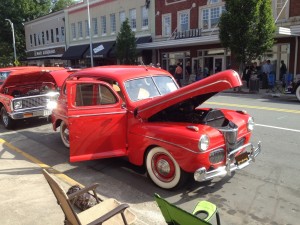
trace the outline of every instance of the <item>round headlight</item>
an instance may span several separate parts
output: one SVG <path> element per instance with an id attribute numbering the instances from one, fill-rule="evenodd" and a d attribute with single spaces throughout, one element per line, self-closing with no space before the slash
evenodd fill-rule
<path id="1" fill-rule="evenodd" d="M 252 117 L 249 117 L 247 126 L 248 130 L 249 131 L 253 131 L 255 125 L 254 120 Z"/>
<path id="2" fill-rule="evenodd" d="M 209 145 L 209 137 L 206 135 L 202 135 L 199 140 L 198 147 L 200 151 L 206 151 L 208 149 Z"/>

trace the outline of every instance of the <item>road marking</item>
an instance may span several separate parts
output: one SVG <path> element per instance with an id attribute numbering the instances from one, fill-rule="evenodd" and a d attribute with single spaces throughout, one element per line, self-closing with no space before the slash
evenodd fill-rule
<path id="1" fill-rule="evenodd" d="M 40 167 L 44 169 L 46 169 L 50 171 L 52 175 L 53 175 L 59 178 L 67 183 L 72 186 L 74 185 L 78 185 L 82 187 L 84 187 L 84 185 L 83 185 L 69 177 L 61 172 L 46 164 L 29 154 L 25 152 L 8 142 L 3 139 L 0 138 L 0 144 L 2 144 L 6 146 L 10 149 L 20 154 L 30 161 L 36 164 Z"/>
<path id="2" fill-rule="evenodd" d="M 235 104 L 228 103 L 214 102 L 205 102 L 205 104 L 218 105 L 226 106 L 230 106 L 242 108 L 248 108 L 259 109 L 271 111 L 285 112 L 290 113 L 300 114 L 300 110 L 294 110 L 284 109 L 268 107 L 256 106 L 247 105 Z"/>
<path id="3" fill-rule="evenodd" d="M 273 126 L 266 125 L 260 124 L 254 124 L 257 126 L 265 127 L 278 129 L 283 130 L 289 131 L 298 132 L 300 133 L 300 130 L 286 128 Z"/>

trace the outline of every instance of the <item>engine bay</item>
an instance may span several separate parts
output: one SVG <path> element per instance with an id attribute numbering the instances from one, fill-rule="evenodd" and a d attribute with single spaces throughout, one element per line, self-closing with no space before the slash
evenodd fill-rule
<path id="1" fill-rule="evenodd" d="M 149 118 L 148 122 L 182 122 L 196 124 L 203 124 L 211 126 L 216 128 L 225 127 L 229 125 L 229 120 L 225 116 L 221 110 L 212 108 L 206 109 L 197 108 L 196 102 L 192 99 L 190 99 L 185 101 L 178 104 L 172 106 L 161 111 Z"/>

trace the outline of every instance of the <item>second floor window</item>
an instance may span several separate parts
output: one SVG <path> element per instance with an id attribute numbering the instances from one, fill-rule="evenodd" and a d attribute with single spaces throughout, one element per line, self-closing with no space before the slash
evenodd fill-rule
<path id="1" fill-rule="evenodd" d="M 52 28 L 51 31 L 51 43 L 54 43 L 54 32 Z"/>
<path id="2" fill-rule="evenodd" d="M 126 18 L 125 11 L 121 11 L 122 12 L 119 12 L 120 25 L 121 27 Z"/>
<path id="3" fill-rule="evenodd" d="M 288 4 L 286 4 L 286 0 L 276 0 L 274 1 L 273 2 L 273 12 L 275 19 L 279 20 L 279 21 L 281 20 L 288 19 Z M 275 11 L 274 9 L 275 7 Z"/>
<path id="4" fill-rule="evenodd" d="M 42 31 L 42 44 L 45 45 L 45 40 L 44 31 Z"/>
<path id="5" fill-rule="evenodd" d="M 72 23 L 71 25 L 72 39 L 76 39 L 76 30 L 75 23 Z"/>
<path id="6" fill-rule="evenodd" d="M 59 32 L 59 28 L 56 28 L 56 42 L 59 42 L 60 40 Z"/>
<path id="7" fill-rule="evenodd" d="M 85 20 L 85 36 L 88 37 L 89 37 L 89 32 L 90 34 L 89 30 L 89 27 L 88 20 Z"/>
<path id="8" fill-rule="evenodd" d="M 116 31 L 116 17 L 114 13 L 112 14 L 110 14 L 110 30 L 113 35 Z"/>
<path id="9" fill-rule="evenodd" d="M 166 14 L 162 16 L 162 35 L 166 37 L 172 36 L 171 35 L 171 14 Z"/>
<path id="10" fill-rule="evenodd" d="M 95 35 L 93 36 L 98 35 L 98 27 L 97 18 L 92 18 L 93 35 Z"/>
<path id="11" fill-rule="evenodd" d="M 130 23 L 130 25 L 132 30 L 136 30 L 136 9 L 130 9 L 129 11 L 129 15 L 130 19 L 129 17 Z"/>
<path id="12" fill-rule="evenodd" d="M 81 38 L 83 37 L 83 33 L 82 28 L 83 28 L 82 25 L 82 21 L 78 22 L 78 37 Z"/>
<path id="13" fill-rule="evenodd" d="M 48 45 L 49 41 L 49 32 L 50 31 L 46 30 L 46 42 Z"/>
<path id="14" fill-rule="evenodd" d="M 37 46 L 37 38 L 35 33 L 34 36 L 34 46 Z"/>
<path id="15" fill-rule="evenodd" d="M 102 35 L 106 35 L 107 31 L 106 22 L 106 16 L 101 16 L 101 33 Z"/>
<path id="16" fill-rule="evenodd" d="M 64 42 L 65 42 L 65 29 L 62 25 L 61 30 L 61 41 Z"/>
<path id="17" fill-rule="evenodd" d="M 33 41 L 32 34 L 30 34 L 30 44 L 31 48 L 33 45 Z"/>
<path id="18" fill-rule="evenodd" d="M 184 12 L 180 12 L 179 15 L 179 27 L 178 25 L 179 30 L 177 31 L 184 31 L 189 30 L 189 13 L 186 11 L 182 11 Z"/>
<path id="19" fill-rule="evenodd" d="M 216 28 L 219 22 L 220 18 L 221 15 L 224 10 L 225 12 L 225 6 L 218 6 L 220 7 L 215 7 L 203 9 L 202 12 L 202 28 L 205 29 L 212 29 Z"/>
<path id="20" fill-rule="evenodd" d="M 142 28 L 148 28 L 149 21 L 148 14 L 148 8 L 147 10 L 146 6 L 142 6 L 142 11 L 141 9 L 142 15 Z"/>

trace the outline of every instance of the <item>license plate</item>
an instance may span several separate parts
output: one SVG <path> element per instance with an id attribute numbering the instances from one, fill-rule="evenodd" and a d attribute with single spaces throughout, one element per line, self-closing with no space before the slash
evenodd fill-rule
<path id="1" fill-rule="evenodd" d="M 249 153 L 247 152 L 245 152 L 235 157 L 236 165 L 240 165 L 245 162 L 248 161 L 249 157 L 248 158 Z"/>
<path id="2" fill-rule="evenodd" d="M 44 116 L 48 116 L 52 113 L 51 112 L 50 110 L 44 110 Z"/>

